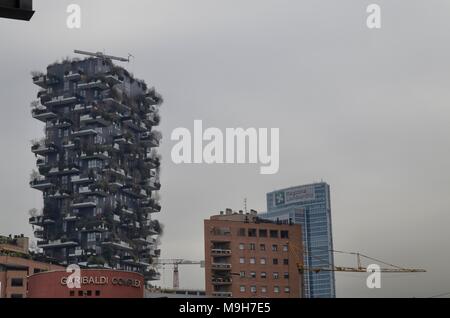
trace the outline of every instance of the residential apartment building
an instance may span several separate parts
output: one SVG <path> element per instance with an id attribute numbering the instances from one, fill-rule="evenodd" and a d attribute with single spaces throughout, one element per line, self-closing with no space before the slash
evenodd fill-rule
<path id="1" fill-rule="evenodd" d="M 66 60 L 49 65 L 46 73 L 36 73 L 33 77 L 33 83 L 41 88 L 38 94 L 38 100 L 32 103 L 32 116 L 45 125 L 45 138 L 33 142 L 32 151 L 36 155 L 38 171 L 34 172 L 30 183 L 31 187 L 42 192 L 44 205 L 42 212 L 29 218 L 39 245 L 46 256 L 56 259 L 62 264 L 77 264 L 87 267 L 95 266 L 142 273 L 147 280 L 159 279 L 158 275 L 151 266 L 152 260 L 161 254 L 157 246 L 157 238 L 163 229 L 153 215 L 161 210 L 157 193 L 161 186 L 159 179 L 160 156 L 157 152 L 162 135 L 154 129 L 160 123 L 159 106 L 163 99 L 153 88 L 149 88 L 144 81 L 136 79 L 126 69 L 114 64 L 110 57 L 97 53 L 93 58 Z"/>
<path id="2" fill-rule="evenodd" d="M 255 211 L 245 214 L 241 210 L 238 214 L 228 209 L 219 215 L 212 216 L 209 220 L 204 220 L 206 295 L 214 297 L 257 298 L 297 298 L 302 297 L 302 277 L 297 267 L 302 264 L 303 256 L 301 226 L 292 224 L 281 224 L 260 219 Z"/>

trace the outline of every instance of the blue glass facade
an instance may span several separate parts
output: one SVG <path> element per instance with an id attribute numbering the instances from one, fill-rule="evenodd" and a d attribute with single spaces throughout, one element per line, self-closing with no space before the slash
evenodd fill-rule
<path id="1" fill-rule="evenodd" d="M 272 192 L 267 194 L 267 208 L 268 212 L 260 215 L 259 217 L 275 221 L 287 222 L 291 221 L 302 226 L 303 236 L 303 244 L 305 252 L 304 259 L 304 265 L 309 268 L 330 268 L 330 265 L 334 265 L 333 250 L 330 196 L 330 188 L 328 184 L 323 183 L 314 184 L 284 189 Z M 335 298 L 335 281 L 334 272 L 330 271 L 322 271 L 318 273 L 311 271 L 304 271 L 305 286 L 304 295 L 309 298 Z"/>

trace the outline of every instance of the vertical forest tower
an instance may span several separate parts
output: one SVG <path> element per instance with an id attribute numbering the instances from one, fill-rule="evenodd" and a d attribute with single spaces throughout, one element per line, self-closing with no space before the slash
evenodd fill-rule
<path id="1" fill-rule="evenodd" d="M 39 100 L 32 103 L 32 116 L 45 124 L 45 138 L 33 142 L 32 151 L 36 156 L 38 171 L 33 171 L 30 186 L 43 192 L 44 207 L 41 213 L 34 213 L 30 219 L 38 244 L 46 256 L 63 264 L 77 264 L 88 267 L 101 267 L 140 272 L 149 280 L 158 279 L 158 275 L 151 267 L 153 259 L 159 257 L 158 238 L 162 231 L 160 223 L 153 218 L 154 213 L 160 212 L 161 207 L 158 201 L 160 157 L 156 150 L 160 143 L 161 133 L 153 129 L 160 123 L 159 109 L 162 99 L 153 88 L 148 88 L 144 81 L 136 79 L 125 69 L 114 64 L 111 57 L 98 53 L 92 58 L 68 60 L 48 66 L 46 74 L 33 73 L 33 83 L 42 88 L 37 95 Z"/>

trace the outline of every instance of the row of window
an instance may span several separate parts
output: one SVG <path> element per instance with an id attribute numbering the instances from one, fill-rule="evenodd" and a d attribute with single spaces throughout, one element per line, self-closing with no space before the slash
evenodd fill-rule
<path id="1" fill-rule="evenodd" d="M 238 231 L 237 235 L 240 236 L 257 237 L 266 238 L 268 237 L 273 238 L 277 238 L 288 239 L 289 237 L 289 231 L 285 230 L 277 231 L 279 230 L 274 230 L 260 229 L 258 230 L 254 228 L 247 229 L 243 228 L 239 228 Z"/>
<path id="2" fill-rule="evenodd" d="M 75 297 L 76 295 L 76 294 L 80 297 L 85 297 L 83 296 L 90 297 L 94 296 L 99 297 L 101 295 L 101 291 L 99 290 L 97 290 L 94 292 L 90 290 L 86 291 L 79 290 L 77 294 L 74 290 L 71 290 L 70 293 L 70 297 Z"/>
<path id="3" fill-rule="evenodd" d="M 273 244 L 271 247 L 271 249 L 273 252 L 277 252 L 279 250 L 279 246 L 277 244 Z M 253 251 L 256 250 L 256 245 L 255 243 L 251 243 L 248 245 L 248 249 Z M 259 244 L 259 250 L 262 251 L 266 251 L 266 245 L 264 244 Z M 282 251 L 284 252 L 288 252 L 289 248 L 288 245 L 282 245 Z M 239 249 L 241 250 L 245 250 L 246 248 L 246 244 L 242 243 L 239 244 Z"/>
<path id="4" fill-rule="evenodd" d="M 265 257 L 261 257 L 260 260 L 259 264 L 264 265 L 268 264 L 267 263 L 267 259 Z M 272 264 L 275 265 L 279 265 L 280 263 L 278 258 L 273 258 L 272 260 Z M 254 257 L 250 258 L 249 259 L 249 264 L 253 264 L 252 265 L 256 264 L 256 258 Z M 240 257 L 240 264 L 246 264 L 246 260 L 245 257 Z M 283 259 L 282 264 L 285 265 L 289 265 L 289 259 Z"/>
<path id="5" fill-rule="evenodd" d="M 280 279 L 280 273 L 278 272 L 273 272 L 272 274 L 272 278 L 276 280 L 276 279 Z M 249 276 L 248 277 L 253 279 L 257 278 L 257 273 L 255 272 L 248 272 Z M 267 278 L 267 272 L 260 272 L 260 278 L 265 279 Z M 245 278 L 247 277 L 247 273 L 245 271 L 241 271 L 240 274 L 240 278 Z M 283 274 L 283 278 L 285 279 L 289 279 L 289 272 L 284 272 Z"/>
<path id="6" fill-rule="evenodd" d="M 257 293 L 257 287 L 253 285 L 249 287 L 249 289 L 251 293 Z M 248 288 L 244 285 L 241 285 L 240 287 L 240 291 L 241 293 L 245 293 L 247 289 Z M 261 286 L 260 289 L 261 293 L 267 293 L 267 286 Z M 280 289 L 281 290 L 279 286 L 274 286 L 273 291 L 275 293 L 280 293 Z M 284 287 L 284 292 L 288 294 L 289 292 L 290 294 L 290 288 L 291 287 L 288 286 Z"/>

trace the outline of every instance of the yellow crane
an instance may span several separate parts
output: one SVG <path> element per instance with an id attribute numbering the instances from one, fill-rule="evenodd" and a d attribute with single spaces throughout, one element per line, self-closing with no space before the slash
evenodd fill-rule
<path id="1" fill-rule="evenodd" d="M 391 264 L 375 258 L 362 254 L 358 252 L 350 252 L 334 250 L 329 251 L 333 253 L 345 254 L 349 255 L 356 256 L 357 263 L 357 267 L 336 266 L 325 261 L 318 257 L 311 255 L 312 258 L 315 258 L 322 262 L 326 264 L 326 266 L 320 267 L 309 267 L 305 266 L 302 262 L 297 263 L 297 268 L 302 275 L 304 271 L 311 271 L 317 273 L 322 271 L 345 272 L 361 272 L 367 273 L 369 268 L 362 266 L 362 259 L 367 259 L 376 262 L 378 266 L 380 264 L 389 267 L 380 268 L 379 272 L 388 273 L 415 273 L 426 272 L 426 269 L 408 268 L 399 266 Z M 301 257 L 303 260 L 303 253 L 294 246 L 288 245 L 289 252 L 296 258 Z"/>

